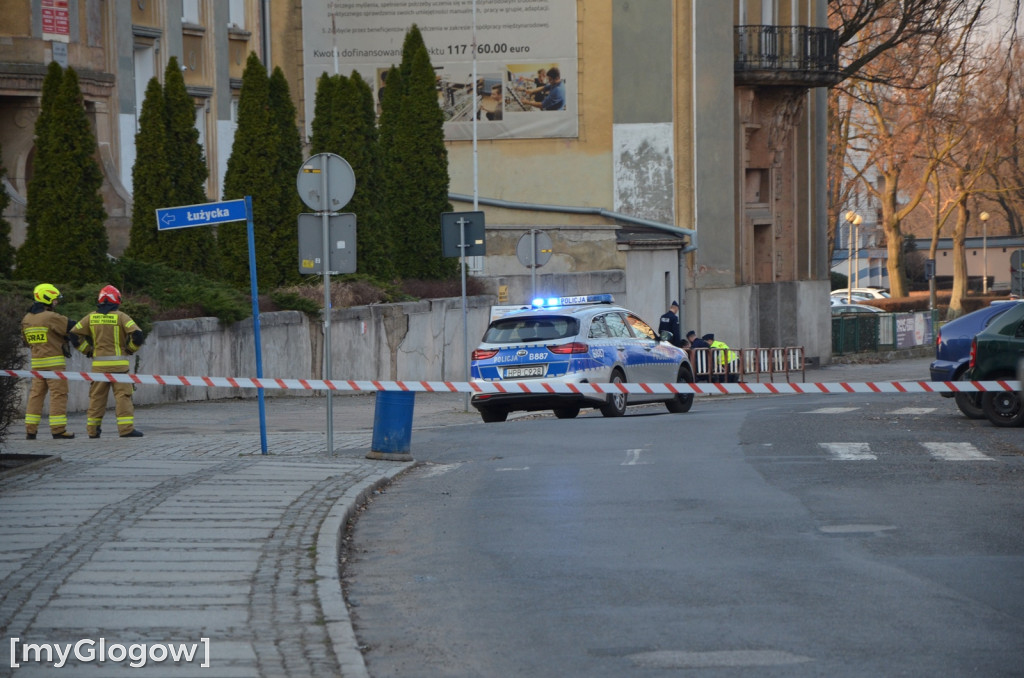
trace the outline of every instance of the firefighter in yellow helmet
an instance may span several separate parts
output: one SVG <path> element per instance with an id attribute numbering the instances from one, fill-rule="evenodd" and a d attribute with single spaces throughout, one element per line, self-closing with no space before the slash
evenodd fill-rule
<path id="1" fill-rule="evenodd" d="M 81 338 L 78 349 L 92 358 L 93 372 L 120 374 L 129 372 L 131 355 L 141 347 L 145 335 L 133 319 L 119 309 L 121 294 L 115 286 L 107 285 L 99 293 L 97 311 L 88 314 L 75 325 L 72 332 Z M 87 431 L 90 438 L 100 438 L 101 426 L 110 390 L 114 393 L 117 424 L 120 437 L 142 437 L 144 433 L 134 428 L 133 384 L 101 380 L 92 382 L 90 386 L 90 399 L 87 415 Z"/>
<path id="2" fill-rule="evenodd" d="M 66 358 L 70 353 L 67 343 L 77 344 L 77 337 L 69 333 L 74 323 L 53 310 L 62 297 L 58 289 L 50 283 L 36 285 L 33 292 L 34 303 L 21 321 L 23 339 L 30 349 L 32 370 L 51 371 L 63 371 L 66 366 Z M 67 409 L 68 381 L 58 378 L 46 379 L 33 377 L 26 409 L 25 422 L 27 439 L 35 439 L 41 422 L 43 407 L 48 391 L 50 395 L 49 420 L 50 431 L 54 439 L 74 439 L 74 433 L 67 431 Z"/>

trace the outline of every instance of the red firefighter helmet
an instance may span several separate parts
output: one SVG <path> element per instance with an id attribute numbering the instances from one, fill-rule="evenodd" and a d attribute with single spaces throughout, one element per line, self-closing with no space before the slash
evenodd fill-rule
<path id="1" fill-rule="evenodd" d="M 111 285 L 107 285 L 100 290 L 98 298 L 98 302 L 101 304 L 105 303 L 120 304 L 121 302 L 121 293 L 117 288 Z"/>

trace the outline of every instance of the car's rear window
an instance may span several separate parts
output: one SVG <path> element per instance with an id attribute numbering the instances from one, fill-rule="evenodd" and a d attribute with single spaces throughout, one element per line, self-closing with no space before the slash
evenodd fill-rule
<path id="1" fill-rule="evenodd" d="M 495 344 L 510 343 L 535 342 L 557 340 L 576 336 L 579 331 L 579 324 L 575 318 L 563 316 L 533 316 L 531 317 L 507 317 L 498 319 L 492 322 L 485 333 L 482 341 Z"/>

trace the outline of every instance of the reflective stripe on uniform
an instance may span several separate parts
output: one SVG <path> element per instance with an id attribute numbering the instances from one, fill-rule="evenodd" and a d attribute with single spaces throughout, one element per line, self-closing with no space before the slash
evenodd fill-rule
<path id="1" fill-rule="evenodd" d="M 67 424 L 67 415 L 50 415 L 49 418 L 49 426 L 52 428 L 61 427 L 65 427 Z"/>
<path id="2" fill-rule="evenodd" d="M 127 369 L 130 365 L 130 361 L 126 358 L 113 358 L 111 359 L 94 359 L 91 365 L 95 368 L 122 367 Z"/>
<path id="3" fill-rule="evenodd" d="M 31 368 L 34 370 L 53 370 L 54 368 L 58 368 L 62 369 L 66 367 L 66 362 L 63 355 L 41 358 L 31 358 Z"/>
<path id="4" fill-rule="evenodd" d="M 25 423 L 31 425 L 38 425 L 41 420 L 41 414 L 25 414 Z"/>
<path id="5" fill-rule="evenodd" d="M 132 426 L 134 422 L 134 416 L 125 416 L 123 417 L 117 417 L 117 420 L 116 420 L 118 427 L 125 426 Z"/>

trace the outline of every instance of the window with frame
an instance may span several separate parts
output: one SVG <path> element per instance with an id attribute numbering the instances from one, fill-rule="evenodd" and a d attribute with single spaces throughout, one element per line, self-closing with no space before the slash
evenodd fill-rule
<path id="1" fill-rule="evenodd" d="M 618 338 L 632 338 L 632 335 L 626 323 L 618 313 L 608 313 L 603 316 L 608 330 L 608 336 Z"/>
<path id="2" fill-rule="evenodd" d="M 657 336 L 654 330 L 647 323 L 637 316 L 631 313 L 627 314 L 627 320 L 637 337 L 641 338 L 645 338 L 653 340 L 657 340 Z"/>
<path id="3" fill-rule="evenodd" d="M 245 18 L 245 0 L 229 0 L 229 24 L 238 29 L 245 29 L 246 25 Z"/>
<path id="4" fill-rule="evenodd" d="M 196 24 L 200 24 L 200 4 L 199 0 L 182 0 L 182 21 L 185 23 Z"/>

